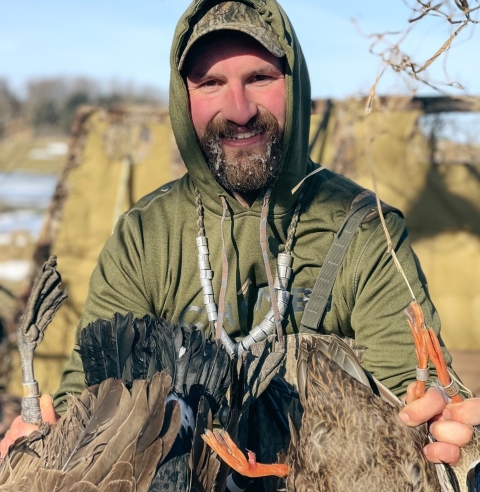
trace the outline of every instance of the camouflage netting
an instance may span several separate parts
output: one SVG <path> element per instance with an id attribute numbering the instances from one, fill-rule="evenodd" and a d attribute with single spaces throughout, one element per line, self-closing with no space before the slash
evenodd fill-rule
<path id="1" fill-rule="evenodd" d="M 390 98 L 383 101 L 386 110 L 365 117 L 365 101 L 351 100 L 339 102 L 318 101 L 314 104 L 311 135 L 313 160 L 344 174 L 368 188 L 372 188 L 369 160 L 374 163 L 381 200 L 404 210 L 416 251 L 429 281 L 430 292 L 443 320 L 443 337 L 448 347 L 456 349 L 480 350 L 480 171 L 478 166 L 459 154 L 458 148 L 450 148 L 419 129 L 419 119 L 427 112 L 450 110 L 431 102 L 446 102 L 440 98 L 432 99 Z M 61 371 L 73 347 L 75 330 L 87 292 L 89 278 L 101 248 L 110 234 L 118 216 L 145 194 L 182 175 L 185 170 L 173 138 L 167 113 L 150 109 L 130 108 L 123 111 L 108 111 L 85 107 L 78 115 L 68 159 L 44 224 L 35 256 L 37 268 L 52 253 L 58 255 L 58 267 L 70 296 L 48 329 L 44 341 L 36 353 L 35 373 L 43 393 L 57 390 Z M 15 354 L 9 389 L 19 393 L 21 380 L 17 355 Z M 17 313 L 23 310 L 20 302 Z"/>

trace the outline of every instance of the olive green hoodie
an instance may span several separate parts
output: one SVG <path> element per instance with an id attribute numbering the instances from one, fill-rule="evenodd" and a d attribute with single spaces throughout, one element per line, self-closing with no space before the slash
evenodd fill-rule
<path id="1" fill-rule="evenodd" d="M 188 173 L 171 187 L 162 188 L 145 197 L 120 219 L 111 238 L 107 241 L 91 279 L 89 294 L 78 329 L 99 318 L 111 318 L 115 312 L 162 317 L 177 322 L 208 326 L 197 264 L 195 187 L 200 191 L 204 207 L 204 220 L 214 278 L 215 299 L 218 304 L 222 269 L 221 196 L 227 200 L 229 212 L 224 225 L 224 237 L 228 259 L 228 278 L 224 327 L 233 337 L 243 336 L 263 319 L 270 307 L 266 274 L 261 252 L 259 231 L 262 195 L 247 211 L 212 178 L 199 146 L 189 113 L 187 89 L 177 66 L 194 23 L 215 3 L 205 0 L 195 0 L 180 19 L 175 34 L 171 54 L 170 113 L 174 134 Z M 320 328 L 325 332 L 356 338 L 357 343 L 365 347 L 364 366 L 398 395 L 404 393 L 407 383 L 415 379 L 416 362 L 412 336 L 403 311 L 412 299 L 386 250 L 385 237 L 379 220 L 375 219 L 361 225 L 347 253 L 333 289 L 333 299 Z M 308 72 L 300 46 L 288 18 L 275 0 L 243 0 L 256 9 L 277 33 L 286 54 L 287 115 L 284 142 L 284 159 L 281 171 L 274 181 L 267 226 L 270 267 L 274 271 L 277 254 L 283 251 L 287 231 L 299 193 L 290 192 L 315 166 L 308 158 L 308 144 L 311 98 Z M 298 332 L 306 300 L 314 284 L 333 239 L 343 222 L 351 201 L 362 190 L 356 184 L 325 169 L 307 180 L 303 187 L 302 208 L 293 245 L 293 274 L 290 288 L 292 295 L 283 323 L 286 333 Z M 386 220 L 396 252 L 416 295 L 424 310 L 427 323 L 439 333 L 440 321 L 429 299 L 421 270 L 411 249 L 403 218 L 395 213 L 388 213 Z M 74 351 L 64 373 L 61 386 L 55 397 L 56 408 L 61 409 L 67 392 L 79 393 L 83 388 L 84 378 L 79 355 Z"/>

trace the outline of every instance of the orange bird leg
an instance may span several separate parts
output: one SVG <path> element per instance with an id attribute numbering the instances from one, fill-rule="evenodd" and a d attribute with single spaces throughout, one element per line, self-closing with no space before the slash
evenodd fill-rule
<path id="1" fill-rule="evenodd" d="M 426 338 L 429 355 L 436 369 L 439 380 L 445 391 L 452 400 L 453 403 L 458 403 L 464 400 L 458 393 L 458 388 L 456 384 L 452 379 L 448 371 L 438 338 L 435 333 L 431 328 L 426 329 L 427 336 Z"/>
<path id="2" fill-rule="evenodd" d="M 414 339 L 416 355 L 418 361 L 417 372 L 417 379 L 414 391 L 414 396 L 415 400 L 425 396 L 425 380 L 418 380 L 418 373 L 426 374 L 428 369 L 428 362 L 429 356 L 424 316 L 421 306 L 413 299 L 406 310 L 404 311 Z"/>
<path id="3" fill-rule="evenodd" d="M 289 467 L 285 464 L 272 464 L 270 465 L 258 463 L 256 461 L 255 453 L 248 451 L 248 461 L 242 452 L 238 448 L 230 437 L 226 432 L 221 434 L 217 431 L 211 432 L 210 430 L 206 430 L 205 434 L 201 435 L 203 439 L 217 454 L 221 458 L 233 469 L 242 475 L 247 477 L 254 478 L 274 475 L 283 478 L 289 474 Z"/>

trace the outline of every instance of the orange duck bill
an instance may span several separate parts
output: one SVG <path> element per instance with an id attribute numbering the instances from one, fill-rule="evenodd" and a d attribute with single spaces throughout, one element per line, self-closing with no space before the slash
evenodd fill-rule
<path id="1" fill-rule="evenodd" d="M 248 450 L 248 460 L 226 432 L 222 433 L 215 431 L 206 430 L 205 434 L 201 435 L 203 439 L 217 454 L 221 458 L 234 470 L 246 477 L 255 478 L 269 476 L 277 476 L 283 478 L 289 474 L 290 470 L 286 464 L 265 464 L 257 463 L 255 453 Z"/>

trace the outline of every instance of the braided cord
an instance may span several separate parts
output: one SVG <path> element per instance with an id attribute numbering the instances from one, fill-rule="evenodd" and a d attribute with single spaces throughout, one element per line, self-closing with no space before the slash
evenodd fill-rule
<path id="1" fill-rule="evenodd" d="M 204 218 L 203 209 L 203 204 L 201 198 L 201 196 L 197 188 L 195 188 L 195 192 L 196 212 L 197 221 L 198 235 L 201 236 L 205 236 Z"/>
<path id="2" fill-rule="evenodd" d="M 285 254 L 291 254 L 292 247 L 295 236 L 301 208 L 301 201 L 303 197 L 303 190 L 299 196 L 290 224 L 287 231 L 287 237 L 285 245 Z"/>

